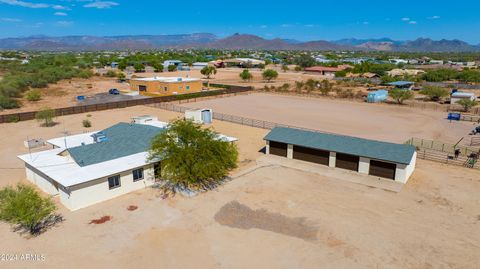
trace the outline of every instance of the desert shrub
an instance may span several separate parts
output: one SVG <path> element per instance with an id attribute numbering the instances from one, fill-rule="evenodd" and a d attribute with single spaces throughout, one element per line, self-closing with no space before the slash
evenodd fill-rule
<path id="1" fill-rule="evenodd" d="M 20 107 L 20 105 L 18 101 L 10 97 L 2 96 L 4 95 L 0 94 L 0 110 L 5 109 L 11 109 Z"/>
<path id="2" fill-rule="evenodd" d="M 41 100 L 41 92 L 39 90 L 33 89 L 26 92 L 25 96 L 28 101 L 37 101 Z"/>
<path id="3" fill-rule="evenodd" d="M 202 72 L 200 73 L 208 78 L 206 79 L 210 79 L 210 76 L 216 74 L 217 72 L 216 68 L 213 66 L 207 66 L 203 68 L 202 68 L 200 72 Z"/>
<path id="4" fill-rule="evenodd" d="M 8 115 L 6 119 L 6 122 L 11 123 L 15 123 L 20 121 L 20 117 L 17 115 Z"/>
<path id="5" fill-rule="evenodd" d="M 169 65 L 167 69 L 168 69 L 168 72 L 173 72 L 177 70 L 177 66 L 175 65 Z"/>
<path id="6" fill-rule="evenodd" d="M 18 184 L 15 188 L 11 187 L 7 187 L 0 190 L 0 220 L 10 223 L 17 226 L 16 230 L 24 230 L 33 235 L 39 234 L 40 233 L 51 224 L 62 219 L 61 217 L 53 214 L 56 208 L 50 198 L 42 198 L 35 189 L 29 186 L 21 184 Z"/>
<path id="7" fill-rule="evenodd" d="M 337 92 L 337 96 L 341 98 L 354 98 L 355 95 L 352 89 L 339 89 Z"/>
<path id="8" fill-rule="evenodd" d="M 151 145 L 149 159 L 153 161 L 160 160 L 162 178 L 165 179 L 164 190 L 175 192 L 179 189 L 207 190 L 216 186 L 222 182 L 228 174 L 229 171 L 237 166 L 238 152 L 235 144 L 224 141 L 218 139 L 218 134 L 212 130 L 203 128 L 199 125 L 187 120 L 175 120 L 170 123 L 169 128 L 154 138 Z"/>
<path id="9" fill-rule="evenodd" d="M 278 72 L 272 69 L 269 69 L 265 70 L 262 74 L 263 79 L 268 80 L 266 81 L 270 82 L 278 77 Z"/>
<path id="10" fill-rule="evenodd" d="M 426 96 L 431 100 L 434 101 L 438 101 L 442 98 L 448 96 L 450 93 L 448 89 L 439 87 L 431 86 L 426 86 L 419 92 L 422 94 Z"/>
<path id="11" fill-rule="evenodd" d="M 112 70 L 108 70 L 104 75 L 106 77 L 117 77 L 117 73 L 116 72 Z"/>
<path id="12" fill-rule="evenodd" d="M 53 119 L 55 116 L 55 110 L 54 110 L 50 108 L 46 107 L 44 108 L 43 108 L 36 113 L 35 118 L 40 122 L 44 122 L 43 125 L 44 127 L 48 127 L 53 125 Z"/>
<path id="13" fill-rule="evenodd" d="M 458 104 L 462 106 L 466 112 L 471 111 L 469 110 L 479 104 L 479 102 L 474 100 L 466 99 L 462 99 L 456 102 L 456 104 Z"/>
<path id="14" fill-rule="evenodd" d="M 389 91 L 389 95 L 399 104 L 403 104 L 404 101 L 409 100 L 414 98 L 414 94 L 412 91 L 408 90 L 396 89 L 392 89 L 394 90 Z"/>
<path id="15" fill-rule="evenodd" d="M 249 70 L 247 69 L 246 69 L 242 71 L 239 75 L 242 80 L 246 81 L 250 81 L 253 77 L 253 76 Z"/>
<path id="16" fill-rule="evenodd" d="M 92 125 L 90 120 L 86 119 L 85 118 L 82 122 L 82 126 L 86 128 L 90 128 Z"/>

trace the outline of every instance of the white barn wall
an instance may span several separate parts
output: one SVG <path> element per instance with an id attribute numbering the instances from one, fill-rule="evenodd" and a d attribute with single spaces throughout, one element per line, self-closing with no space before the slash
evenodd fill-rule
<path id="1" fill-rule="evenodd" d="M 59 186 L 59 184 L 55 182 L 55 181 L 44 174 L 40 171 L 30 165 L 25 163 L 26 175 L 27 180 L 38 186 L 41 190 L 51 195 L 55 195 L 59 194 L 59 191 L 56 186 Z"/>
<path id="2" fill-rule="evenodd" d="M 144 179 L 134 182 L 133 177 L 132 170 L 119 173 L 120 175 L 120 186 L 110 190 L 108 183 L 108 177 L 103 178 L 88 182 L 73 186 L 67 189 L 61 187 L 60 196 L 61 201 L 69 210 L 76 210 L 123 195 L 152 185 L 155 183 L 155 178 L 153 164 L 144 167 Z"/>
<path id="3" fill-rule="evenodd" d="M 370 164 L 370 159 L 365 157 L 360 157 L 359 160 L 358 172 L 364 174 L 369 174 Z"/>

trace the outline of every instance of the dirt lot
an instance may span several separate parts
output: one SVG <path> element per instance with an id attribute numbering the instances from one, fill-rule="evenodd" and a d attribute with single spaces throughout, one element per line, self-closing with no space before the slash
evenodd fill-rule
<path id="1" fill-rule="evenodd" d="M 262 140 L 267 131 L 223 122 L 216 121 L 213 126 L 217 131 L 239 138 L 241 169 L 235 171 L 242 174 L 218 189 L 192 198 L 178 196 L 164 200 L 155 189 L 145 189 L 72 213 L 59 206 L 66 221 L 36 238 L 27 239 L 11 231 L 9 224 L 0 223 L 0 238 L 2 253 L 17 254 L 27 253 L 45 255 L 44 262 L 0 262 L 0 268 L 225 268 L 475 268 L 480 262 L 480 197 L 480 177 L 478 171 L 419 160 L 414 174 L 407 185 L 398 193 L 289 168 L 276 165 L 256 169 L 254 160 L 263 155 L 257 151 L 265 144 Z M 14 156 L 27 152 L 21 143 L 27 136 L 46 139 L 60 136 L 65 127 L 71 133 L 82 132 L 81 122 L 87 115 L 69 115 L 58 119 L 61 124 L 50 128 L 39 128 L 37 122 L 31 121 L 0 125 L 0 187 L 25 180 L 23 165 Z M 141 114 L 157 115 L 162 120 L 174 119 L 178 114 L 147 107 L 132 107 L 123 109 L 90 113 L 94 129 L 100 129 Z M 98 224 L 89 224 L 93 220 L 100 220 Z"/>
<path id="2" fill-rule="evenodd" d="M 31 111 L 35 111 L 41 108 L 46 107 L 56 108 L 61 107 L 67 107 L 77 105 L 76 96 L 80 95 L 84 95 L 88 97 L 101 93 L 105 93 L 112 88 L 116 88 L 122 91 L 129 90 L 129 84 L 125 83 L 118 83 L 116 79 L 112 78 L 98 77 L 93 77 L 89 79 L 83 79 L 77 78 L 61 81 L 55 84 L 50 84 L 47 88 L 39 89 L 42 95 L 41 101 L 31 102 L 22 97 L 21 101 L 22 105 L 19 109 L 11 109 L 0 111 L 0 114 L 6 114 Z"/>
<path id="3" fill-rule="evenodd" d="M 209 107 L 217 112 L 240 116 L 324 131 L 361 137 L 402 143 L 413 137 L 429 139 L 435 139 L 455 144 L 460 138 L 465 136 L 464 143 L 470 143 L 468 134 L 474 127 L 473 123 L 459 122 L 450 122 L 445 119 L 446 113 L 427 110 L 414 109 L 390 105 L 372 104 L 344 101 L 336 99 L 310 98 L 259 93 L 257 94 L 243 95 L 230 98 L 208 100 L 195 103 L 181 104 L 188 107 L 197 108 Z"/>

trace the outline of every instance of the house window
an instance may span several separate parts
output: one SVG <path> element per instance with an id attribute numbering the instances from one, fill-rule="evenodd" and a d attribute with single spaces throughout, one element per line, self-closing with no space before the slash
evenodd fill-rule
<path id="1" fill-rule="evenodd" d="M 146 92 L 147 90 L 147 86 L 143 85 L 139 85 L 139 91 Z"/>
<path id="2" fill-rule="evenodd" d="M 140 169 L 133 170 L 133 181 L 135 182 L 143 179 L 144 177 L 143 168 L 138 168 Z"/>
<path id="3" fill-rule="evenodd" d="M 190 86 L 187 85 L 186 88 L 187 91 L 190 90 Z"/>
<path id="4" fill-rule="evenodd" d="M 108 180 L 109 185 L 109 189 L 112 189 L 117 188 L 121 186 L 120 181 L 120 175 L 114 175 L 116 176 L 109 177 Z"/>
<path id="5" fill-rule="evenodd" d="M 164 87 L 164 91 L 167 92 L 168 91 L 168 87 Z"/>

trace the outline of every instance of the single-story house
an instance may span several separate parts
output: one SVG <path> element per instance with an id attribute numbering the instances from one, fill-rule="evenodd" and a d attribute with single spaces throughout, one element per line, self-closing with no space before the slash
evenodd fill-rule
<path id="1" fill-rule="evenodd" d="M 208 62 L 196 62 L 192 64 L 192 69 L 196 69 L 199 70 L 204 68 L 210 65 L 209 64 Z"/>
<path id="2" fill-rule="evenodd" d="M 318 66 L 308 67 L 303 70 L 307 72 L 312 72 L 319 73 L 324 76 L 331 77 L 335 77 L 336 72 L 342 71 L 350 67 L 348 66 L 350 65 L 341 65 L 343 66 L 333 67 Z"/>
<path id="3" fill-rule="evenodd" d="M 269 154 L 315 163 L 322 165 L 356 171 L 360 173 L 393 180 L 403 183 L 406 183 L 414 170 L 416 162 L 416 149 L 413 145 L 397 144 L 346 136 L 323 133 L 283 127 L 275 127 L 270 133 L 265 136 L 266 144 L 266 154 Z"/>
<path id="4" fill-rule="evenodd" d="M 148 94 L 152 94 L 162 96 L 167 95 L 171 95 L 193 93 L 202 91 L 203 86 L 201 79 L 197 78 L 168 77 L 156 77 L 142 78 L 136 78 L 130 79 L 130 87 L 132 91 L 138 91 L 140 95 Z"/>
<path id="5" fill-rule="evenodd" d="M 459 101 L 465 99 L 471 100 L 474 101 L 478 98 L 476 96 L 474 93 L 466 92 L 462 92 L 456 91 L 458 92 L 453 92 L 451 95 L 450 102 L 451 104 L 455 104 Z"/>
<path id="6" fill-rule="evenodd" d="M 52 139 L 47 141 L 54 149 L 17 156 L 25 163 L 27 179 L 38 186 L 42 190 L 51 195 L 59 196 L 62 204 L 70 210 L 77 210 L 137 190 L 153 185 L 159 178 L 161 160 L 150 160 L 148 152 L 152 138 L 161 133 L 168 124 L 146 116 L 134 118 L 134 123 L 119 123 L 99 132 L 94 132 Z M 220 135 L 219 139 L 226 141 L 236 141 L 236 138 Z"/>
<path id="7" fill-rule="evenodd" d="M 403 76 L 407 75 L 412 76 L 416 76 L 425 73 L 425 71 L 424 70 L 414 69 L 395 69 L 388 71 L 387 74 L 392 77 Z"/>
<path id="8" fill-rule="evenodd" d="M 168 67 L 172 65 L 176 66 L 177 70 L 182 70 L 182 68 L 184 64 L 182 61 L 178 60 L 167 60 L 163 62 L 164 71 L 168 71 Z"/>
<path id="9" fill-rule="evenodd" d="M 224 64 L 227 66 L 232 66 L 244 68 L 255 68 L 260 67 L 265 65 L 265 61 L 256 59 L 248 58 L 235 58 L 233 59 L 229 59 L 223 60 Z"/>

